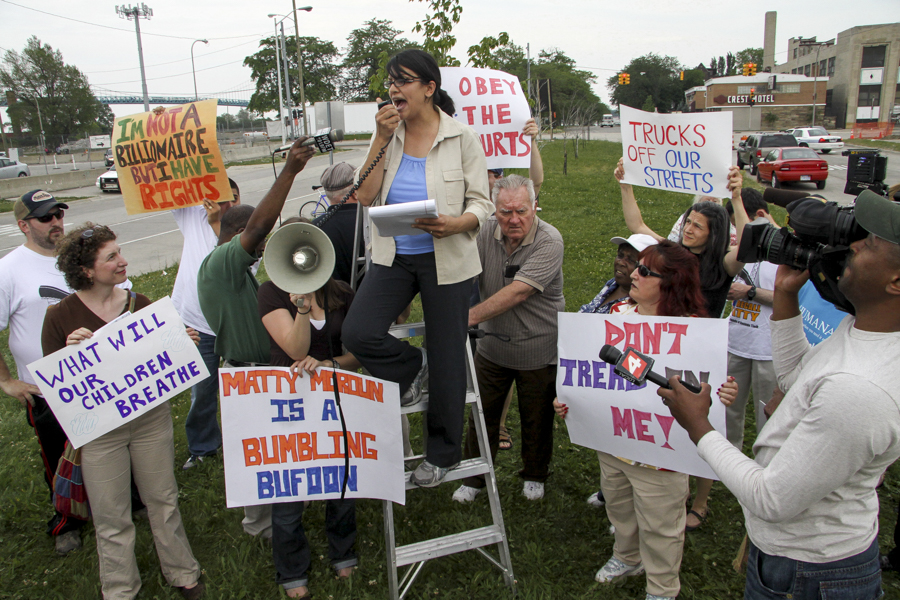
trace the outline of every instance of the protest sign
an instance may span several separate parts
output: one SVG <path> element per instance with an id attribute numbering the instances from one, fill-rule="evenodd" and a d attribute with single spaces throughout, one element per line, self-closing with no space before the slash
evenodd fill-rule
<path id="1" fill-rule="evenodd" d="M 467 67 L 441 67 L 442 87 L 454 101 L 456 111 L 454 118 L 471 127 L 479 134 L 487 160 L 487 168 L 528 168 L 530 164 L 532 138 L 521 133 L 530 115 L 530 109 L 517 77 L 498 70 Z"/>
<path id="2" fill-rule="evenodd" d="M 652 370 L 667 378 L 678 373 L 684 380 L 709 383 L 714 391 L 726 381 L 728 322 L 724 319 L 685 318 L 559 313 L 559 361 L 557 391 L 559 400 L 570 408 L 565 421 L 572 443 L 642 463 L 706 478 L 717 479 L 712 470 L 699 456 L 686 431 L 677 424 L 657 393 L 658 387 L 650 382 L 637 386 L 615 374 L 614 367 L 598 358 L 603 344 L 610 344 L 623 351 L 630 346 L 656 360 Z M 725 435 L 725 407 L 714 395 L 709 418 L 712 426 Z"/>
<path id="3" fill-rule="evenodd" d="M 621 106 L 621 129 L 625 174 L 623 182 L 644 187 L 723 198 L 731 196 L 727 188 L 728 169 L 732 164 L 732 113 L 728 111 L 673 114 L 649 113 Z"/>
<path id="4" fill-rule="evenodd" d="M 216 100 L 206 100 L 115 119 L 113 132 L 114 146 L 113 152 L 120 187 L 128 214 L 162 211 L 202 204 L 204 198 L 214 202 L 231 201 L 233 197 L 216 137 Z"/>
<path id="5" fill-rule="evenodd" d="M 148 412 L 207 377 L 209 373 L 196 346 L 190 338 L 170 298 L 166 297 L 137 312 L 124 316 L 95 332 L 93 337 L 75 345 L 70 345 L 27 366 L 29 370 L 72 445 L 77 448 Z"/>
<path id="6" fill-rule="evenodd" d="M 405 504 L 405 487 L 399 392 L 398 384 L 346 371 L 337 371 L 338 383 L 347 432 L 347 442 L 345 446 L 333 385 L 332 369 L 319 369 L 312 377 L 307 373 L 302 377 L 286 368 L 270 367 L 219 369 L 226 499 L 228 507 L 340 498 L 345 472 L 345 449 L 349 445 L 350 465 L 345 498 L 377 498 Z"/>

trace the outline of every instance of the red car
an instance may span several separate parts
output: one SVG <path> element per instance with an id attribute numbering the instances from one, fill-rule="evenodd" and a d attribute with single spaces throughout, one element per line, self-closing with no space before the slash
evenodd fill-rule
<path id="1" fill-rule="evenodd" d="M 813 149 L 802 147 L 773 148 L 758 165 L 757 180 L 761 183 L 768 181 L 775 188 L 782 187 L 782 183 L 789 182 L 815 182 L 818 189 L 825 189 L 828 173 L 828 165 L 826 161 L 821 159 Z"/>

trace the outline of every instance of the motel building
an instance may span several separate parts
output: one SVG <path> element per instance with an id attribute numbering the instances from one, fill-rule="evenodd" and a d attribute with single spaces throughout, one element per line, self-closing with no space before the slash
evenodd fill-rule
<path id="1" fill-rule="evenodd" d="M 825 118 L 825 104 L 828 79 L 824 77 L 816 78 L 798 74 L 770 73 L 759 73 L 752 76 L 729 76 L 707 80 L 704 85 L 691 88 L 685 91 L 687 112 L 705 112 L 728 111 L 733 113 L 733 127 L 735 131 L 757 130 L 778 130 L 809 125 L 812 117 L 813 105 L 817 106 L 815 124 L 834 127 L 834 117 Z"/>

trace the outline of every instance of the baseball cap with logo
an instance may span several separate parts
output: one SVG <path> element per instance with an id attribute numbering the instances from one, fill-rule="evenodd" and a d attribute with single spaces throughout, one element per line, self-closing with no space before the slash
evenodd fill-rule
<path id="1" fill-rule="evenodd" d="M 869 190 L 865 190 L 857 196 L 854 210 L 854 215 L 858 223 L 867 231 L 881 238 L 900 245 L 900 203 L 893 202 Z"/>
<path id="2" fill-rule="evenodd" d="M 59 207 L 63 209 L 69 209 L 67 204 L 58 202 L 49 192 L 42 190 L 33 190 L 19 197 L 14 206 L 14 213 L 17 220 L 24 220 L 37 217 L 43 217 L 54 208 Z"/>

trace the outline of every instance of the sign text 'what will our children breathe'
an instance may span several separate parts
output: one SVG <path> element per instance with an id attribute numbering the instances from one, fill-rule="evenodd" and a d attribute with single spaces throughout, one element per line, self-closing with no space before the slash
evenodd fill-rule
<path id="1" fill-rule="evenodd" d="M 140 311 L 126 315 L 95 332 L 92 337 L 77 344 L 68 346 L 29 365 L 29 369 L 42 393 L 73 446 L 77 448 L 150 411 L 209 376 L 201 356 L 169 298 L 165 297 Z"/>
<path id="2" fill-rule="evenodd" d="M 622 136 L 625 176 L 623 183 L 678 192 L 723 198 L 731 195 L 727 189 L 727 177 L 732 155 L 732 112 L 666 114 L 650 113 L 623 106 L 621 110 Z"/>
<path id="3" fill-rule="evenodd" d="M 397 384 L 345 371 L 335 371 L 346 428 L 345 442 L 331 369 L 320 369 L 311 376 L 278 367 L 249 367 L 219 370 L 220 380 L 226 500 L 228 507 L 288 502 L 300 500 L 340 498 L 346 477 L 346 498 L 377 498 L 403 503 L 405 498 L 399 404 L 399 389 Z M 346 463 L 349 454 L 349 470 Z"/>
<path id="4" fill-rule="evenodd" d="M 127 212 L 131 214 L 168 210 L 201 204 L 205 198 L 215 202 L 234 200 L 216 139 L 216 100 L 205 100 L 128 116 L 116 119 L 113 134 L 116 169 Z"/>

